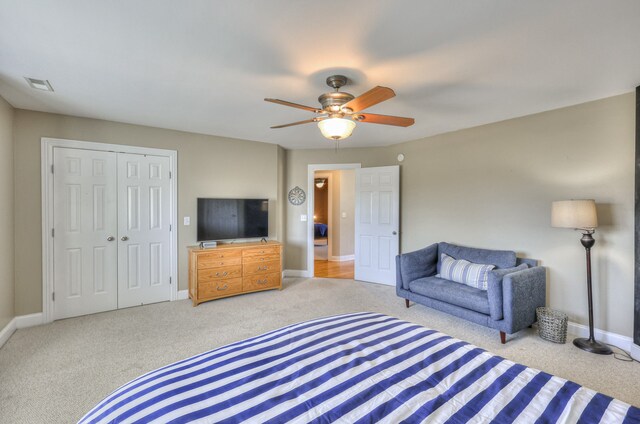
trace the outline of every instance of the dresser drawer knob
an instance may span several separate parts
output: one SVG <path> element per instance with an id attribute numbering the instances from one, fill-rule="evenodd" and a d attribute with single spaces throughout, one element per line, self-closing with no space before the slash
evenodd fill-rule
<path id="1" fill-rule="evenodd" d="M 268 280 L 266 279 L 262 280 L 258 280 L 257 283 L 257 284 L 262 285 L 264 285 L 268 283 Z"/>
<path id="2" fill-rule="evenodd" d="M 218 277 L 223 276 L 227 276 L 228 274 L 227 272 L 223 272 L 221 275 L 219 272 L 216 272 L 216 276 Z"/>
<path id="3" fill-rule="evenodd" d="M 263 266 L 265 267 L 258 267 L 257 270 L 259 271 L 264 270 L 268 270 L 268 266 Z"/>
<path id="4" fill-rule="evenodd" d="M 228 289 L 228 285 L 226 283 L 223 287 L 217 286 L 217 290 L 219 291 L 223 291 Z"/>

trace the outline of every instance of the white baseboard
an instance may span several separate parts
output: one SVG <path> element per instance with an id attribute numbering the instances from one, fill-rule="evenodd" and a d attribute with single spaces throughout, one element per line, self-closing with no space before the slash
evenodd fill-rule
<path id="1" fill-rule="evenodd" d="M 297 270 L 285 269 L 283 272 L 283 277 L 294 277 L 305 278 L 309 278 L 311 277 L 310 273 L 306 270 Z"/>
<path id="2" fill-rule="evenodd" d="M 8 341 L 11 336 L 16 330 L 17 329 L 16 324 L 16 318 L 14 318 L 1 330 L 0 331 L 0 347 L 1 347 Z"/>
<path id="3" fill-rule="evenodd" d="M 634 343 L 632 343 L 631 346 L 630 353 L 632 357 L 636 360 L 640 361 L 640 346 Z"/>
<path id="4" fill-rule="evenodd" d="M 0 332 L 0 348 L 8 341 L 11 336 L 17 329 L 21 329 L 39 325 L 43 324 L 43 313 L 36 313 L 32 314 L 19 316 L 14 317 Z"/>
<path id="5" fill-rule="evenodd" d="M 594 333 L 595 338 L 597 341 L 609 344 L 614 345 L 628 352 L 632 350 L 633 342 L 632 337 L 624 336 L 619 334 L 606 331 L 595 328 Z M 568 333 L 580 337 L 589 337 L 589 328 L 588 326 L 572 322 L 568 322 Z M 640 356 L 640 347 L 639 345 L 637 354 Z"/>
<path id="6" fill-rule="evenodd" d="M 188 290 L 178 290 L 176 300 L 185 300 L 189 298 L 189 295 Z"/>
<path id="7" fill-rule="evenodd" d="M 19 329 L 26 328 L 43 324 L 43 313 L 39 312 L 41 313 L 36 313 L 25 315 L 15 317 L 16 323 L 16 328 Z"/>
<path id="8" fill-rule="evenodd" d="M 347 261 L 351 261 L 355 259 L 355 255 L 345 255 L 343 256 L 332 256 L 328 258 L 328 261 L 337 262 Z"/>

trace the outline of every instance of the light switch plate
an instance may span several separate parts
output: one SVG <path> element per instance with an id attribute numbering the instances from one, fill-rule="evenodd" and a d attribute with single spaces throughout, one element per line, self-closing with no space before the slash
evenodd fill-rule
<path id="1" fill-rule="evenodd" d="M 189 216 L 185 216 L 183 219 L 183 223 L 185 226 L 189 226 L 190 224 L 190 218 Z"/>
<path id="2" fill-rule="evenodd" d="M 346 212 L 342 212 L 341 215 L 342 218 L 347 218 L 347 214 Z"/>
<path id="3" fill-rule="evenodd" d="M 302 222 L 306 222 L 307 220 L 308 219 L 306 214 L 302 214 L 300 215 L 300 219 Z"/>

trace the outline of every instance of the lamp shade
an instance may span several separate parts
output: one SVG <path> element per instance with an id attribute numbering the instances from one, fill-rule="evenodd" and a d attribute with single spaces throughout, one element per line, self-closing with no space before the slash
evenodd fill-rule
<path id="1" fill-rule="evenodd" d="M 575 200 L 553 201 L 552 206 L 551 222 L 552 227 L 582 229 L 593 229 L 598 227 L 595 201 L 591 199 L 585 200 Z"/>
<path id="2" fill-rule="evenodd" d="M 323 136 L 329 139 L 336 140 L 340 140 L 349 137 L 352 133 L 353 129 L 355 128 L 356 124 L 353 120 L 340 118 L 328 118 L 330 119 L 325 119 L 318 122 L 318 126 Z"/>

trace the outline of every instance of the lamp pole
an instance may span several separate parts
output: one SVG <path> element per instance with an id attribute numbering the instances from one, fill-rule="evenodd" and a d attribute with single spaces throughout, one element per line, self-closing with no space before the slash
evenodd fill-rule
<path id="1" fill-rule="evenodd" d="M 605 355 L 612 354 L 612 350 L 606 345 L 596 341 L 594 335 L 593 310 L 592 285 L 591 270 L 591 257 L 590 253 L 591 249 L 595 243 L 595 240 L 592 235 L 594 231 L 592 230 L 584 230 L 581 242 L 585 249 L 586 259 L 587 281 L 588 306 L 589 326 L 589 339 L 579 338 L 574 339 L 573 344 L 583 350 L 593 353 Z"/>

